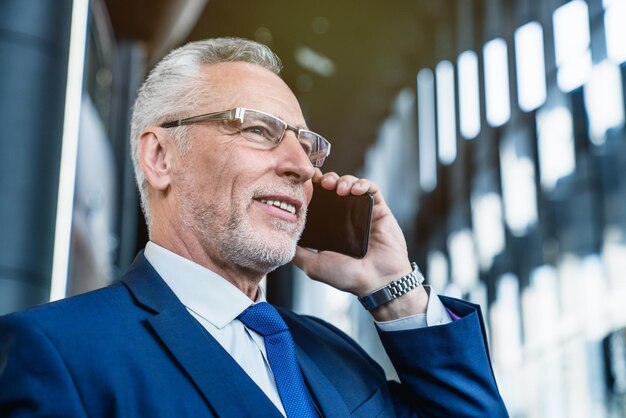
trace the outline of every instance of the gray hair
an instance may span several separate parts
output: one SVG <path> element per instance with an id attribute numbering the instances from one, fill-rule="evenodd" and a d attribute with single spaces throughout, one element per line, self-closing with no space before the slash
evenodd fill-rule
<path id="1" fill-rule="evenodd" d="M 176 119 L 181 118 L 194 111 L 202 104 L 202 98 L 206 99 L 206 94 L 197 93 L 207 88 L 207 79 L 201 72 L 201 66 L 229 62 L 245 62 L 257 65 L 279 75 L 281 70 L 281 60 L 269 47 L 249 40 L 237 38 L 216 38 L 189 43 L 172 51 L 153 68 L 138 92 L 138 96 L 135 102 L 132 116 L 130 137 L 131 153 L 136 179 L 140 194 L 142 209 L 144 213 L 149 232 L 151 231 L 152 219 L 148 201 L 148 189 L 146 180 L 138 161 L 138 140 L 142 132 L 149 127 L 162 123 L 168 118 Z M 186 126 L 172 129 L 172 134 L 180 149 L 184 152 L 188 146 Z"/>

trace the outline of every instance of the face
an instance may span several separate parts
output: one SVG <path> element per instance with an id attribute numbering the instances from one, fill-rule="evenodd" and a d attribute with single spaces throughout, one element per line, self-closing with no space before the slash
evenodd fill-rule
<path id="1" fill-rule="evenodd" d="M 195 237 L 214 264 L 235 265 L 264 274 L 293 259 L 296 245 L 305 223 L 306 208 L 312 193 L 311 179 L 315 170 L 293 132 L 287 131 L 283 140 L 276 148 L 269 149 L 247 141 L 225 123 L 212 122 L 189 127 L 190 149 L 177 160 L 172 183 L 172 192 L 177 203 L 182 225 Z M 291 91 L 278 76 L 260 67 L 245 63 L 224 63 L 204 67 L 210 81 L 210 105 L 196 111 L 201 114 L 242 107 L 258 110 L 274 115 L 294 126 L 305 127 L 304 120 L 297 100 Z"/>

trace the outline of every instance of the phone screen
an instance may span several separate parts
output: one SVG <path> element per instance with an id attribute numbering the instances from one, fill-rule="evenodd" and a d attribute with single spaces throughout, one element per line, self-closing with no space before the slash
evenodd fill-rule
<path id="1" fill-rule="evenodd" d="M 373 205 L 373 195 L 369 193 L 359 196 L 338 196 L 335 190 L 325 190 L 318 184 L 314 184 L 313 196 L 308 208 L 306 225 L 298 245 L 322 251 L 332 251 L 358 258 L 364 257 L 367 251 L 369 238 Z"/>

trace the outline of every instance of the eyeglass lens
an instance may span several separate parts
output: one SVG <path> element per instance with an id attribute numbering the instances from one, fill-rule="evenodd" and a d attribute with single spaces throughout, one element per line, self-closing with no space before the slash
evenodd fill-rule
<path id="1" fill-rule="evenodd" d="M 285 123 L 274 117 L 256 111 L 246 110 L 241 127 L 241 134 L 244 138 L 253 142 L 277 144 L 284 134 L 287 127 Z M 319 167 L 323 164 L 327 151 L 325 141 L 315 133 L 305 130 L 300 130 L 298 139 L 302 147 L 314 166 Z"/>

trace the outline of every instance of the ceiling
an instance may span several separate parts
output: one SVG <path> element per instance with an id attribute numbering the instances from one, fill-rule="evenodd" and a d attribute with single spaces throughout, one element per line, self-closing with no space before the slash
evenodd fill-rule
<path id="1" fill-rule="evenodd" d="M 416 72 L 422 67 L 432 63 L 436 40 L 436 29 L 441 22 L 451 18 L 445 11 L 450 1 L 418 0 L 368 1 L 316 0 L 305 1 L 287 0 L 260 1 L 256 0 L 209 0 L 187 38 L 188 41 L 221 36 L 237 36 L 256 40 L 268 44 L 283 60 L 283 77 L 299 99 L 309 127 L 329 139 L 333 146 L 331 155 L 324 167 L 341 173 L 354 172 L 362 166 L 365 148 L 375 140 L 378 128 L 389 112 L 394 98 L 401 89 L 407 87 L 414 88 Z M 163 22 L 163 4 L 168 4 L 170 10 L 195 0 L 143 1 L 106 0 L 117 33 L 135 38 L 142 38 L 137 32 L 147 25 L 153 31 L 164 28 L 156 22 Z M 296 59 L 296 55 L 303 47 L 328 59 L 325 76 L 304 66 Z"/>
<path id="2" fill-rule="evenodd" d="M 325 168 L 343 173 L 354 172 L 362 165 L 365 148 L 375 140 L 378 128 L 389 112 L 393 99 L 403 87 L 415 87 L 415 76 L 420 67 L 431 63 L 436 22 L 442 18 L 442 2 L 429 0 L 359 1 L 324 0 L 312 1 L 277 0 L 270 1 L 238 0 L 210 0 L 189 36 L 189 40 L 218 36 L 238 36 L 257 40 L 268 44 L 283 60 L 283 77 L 299 98 L 309 127 L 328 138 L 333 146 L 331 157 L 327 161 Z M 324 76 L 305 68 L 295 60 L 296 52 L 300 47 L 306 47 L 332 60 L 335 70 L 331 76 Z"/>

